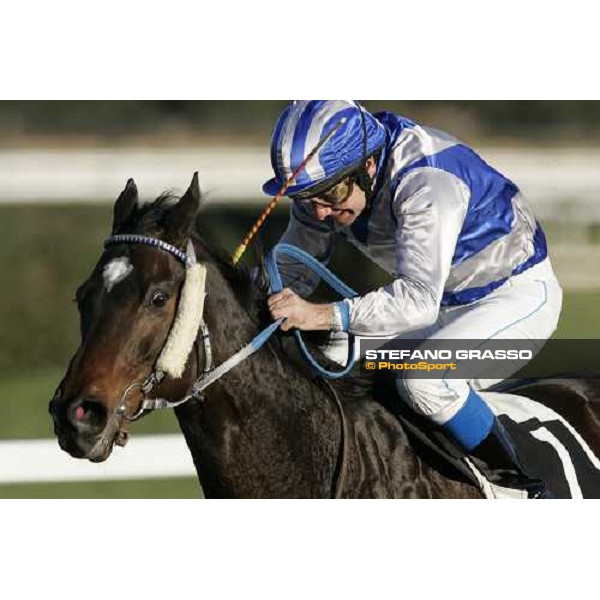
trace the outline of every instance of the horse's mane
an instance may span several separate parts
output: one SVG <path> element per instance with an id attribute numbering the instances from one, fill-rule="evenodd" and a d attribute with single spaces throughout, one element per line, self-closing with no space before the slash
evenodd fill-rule
<path id="1" fill-rule="evenodd" d="M 131 229 L 133 233 L 137 233 L 147 235 L 157 235 L 163 228 L 163 223 L 165 215 L 170 208 L 179 201 L 180 197 L 175 194 L 170 190 L 165 191 L 152 202 L 136 207 L 135 211 L 129 220 L 128 225 Z"/>
<path id="2" fill-rule="evenodd" d="M 214 264 L 230 285 L 236 297 L 249 315 L 259 327 L 265 327 L 271 322 L 267 306 L 268 288 L 260 283 L 261 277 L 252 278 L 250 269 L 245 264 L 234 265 L 230 255 L 214 242 L 210 238 L 196 220 L 195 228 L 192 236 L 197 245 L 201 246 L 201 258 Z M 262 257 L 259 257 L 258 271 L 262 270 Z"/>

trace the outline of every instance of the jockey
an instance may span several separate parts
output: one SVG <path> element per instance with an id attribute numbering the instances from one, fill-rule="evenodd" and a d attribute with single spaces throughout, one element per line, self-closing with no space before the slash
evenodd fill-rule
<path id="1" fill-rule="evenodd" d="M 289 258 L 280 259 L 285 290 L 268 298 L 273 319 L 285 318 L 282 329 L 327 330 L 365 337 L 404 337 L 422 339 L 548 339 L 557 327 L 563 296 L 548 257 L 545 237 L 519 187 L 483 161 L 474 151 L 447 134 L 389 112 L 371 114 L 352 101 L 301 101 L 290 104 L 280 117 L 272 135 L 271 160 L 275 176 L 262 187 L 268 195 L 274 195 L 328 131 L 338 128 L 296 178 L 286 193 L 293 201 L 289 223 L 281 241 L 299 247 L 326 264 L 332 255 L 336 234 L 340 234 L 394 278 L 391 283 L 362 296 L 329 304 L 313 304 L 305 300 L 319 284 L 312 272 Z M 477 391 L 483 387 L 479 380 L 398 378 L 397 392 L 414 410 L 444 428 L 492 483 L 528 498 L 552 498 L 542 481 L 527 475 L 511 438 Z"/>

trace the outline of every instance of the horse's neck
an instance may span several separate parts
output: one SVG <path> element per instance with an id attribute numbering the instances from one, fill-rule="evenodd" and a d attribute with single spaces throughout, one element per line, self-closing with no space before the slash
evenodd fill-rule
<path id="1" fill-rule="evenodd" d="M 267 345 L 208 388 L 204 402 L 192 401 L 175 410 L 192 455 L 206 497 L 331 497 L 336 485 L 338 461 L 342 455 L 342 423 L 336 406 L 320 386 L 307 378 Z M 448 479 L 422 462 L 414 453 L 401 427 L 391 414 L 378 405 L 369 404 L 349 415 L 348 477 L 346 491 L 350 496 L 379 497 L 470 497 L 476 493 L 472 487 Z M 257 328 L 236 298 L 222 274 L 210 264 L 205 314 L 214 352 L 215 364 L 219 364 L 239 350 L 257 333 Z"/>
<path id="2" fill-rule="evenodd" d="M 193 456 L 205 495 L 246 497 L 267 496 L 281 497 L 326 496 L 330 494 L 340 447 L 340 424 L 336 409 L 319 386 L 304 377 L 267 345 L 206 390 L 206 401 L 184 404 L 177 412 L 181 427 Z M 257 332 L 256 326 L 235 297 L 229 285 L 215 267 L 209 265 L 208 285 L 205 312 L 216 364 L 221 363 L 243 347 Z"/>

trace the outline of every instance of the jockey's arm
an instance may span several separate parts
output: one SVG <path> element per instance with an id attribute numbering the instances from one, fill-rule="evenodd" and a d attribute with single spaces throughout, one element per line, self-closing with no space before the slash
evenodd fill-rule
<path id="1" fill-rule="evenodd" d="M 387 336 L 398 335 L 430 325 L 436 321 L 444 289 L 449 273 L 458 237 L 463 225 L 468 206 L 469 192 L 463 182 L 450 173 L 434 168 L 420 168 L 405 176 L 396 190 L 392 207 L 397 222 L 396 237 L 396 279 L 391 283 L 361 297 L 347 300 L 338 305 L 345 314 L 342 319 L 348 326 L 344 328 L 354 334 L 366 336 Z"/>
<path id="2" fill-rule="evenodd" d="M 453 175 L 437 169 L 426 168 L 417 170 L 405 177 L 396 191 L 393 206 L 394 216 L 397 221 L 396 238 L 397 276 L 393 282 L 363 296 L 332 304 L 310 304 L 288 289 L 269 298 L 269 307 L 274 318 L 287 317 L 282 329 L 325 330 L 342 330 L 365 336 L 387 336 L 398 335 L 427 326 L 436 320 L 457 241 L 468 208 L 469 192 L 465 185 Z M 312 239 L 310 231 L 305 228 L 307 239 Z M 292 243 L 299 243 L 297 234 Z M 296 233 L 291 224 L 289 230 Z"/>

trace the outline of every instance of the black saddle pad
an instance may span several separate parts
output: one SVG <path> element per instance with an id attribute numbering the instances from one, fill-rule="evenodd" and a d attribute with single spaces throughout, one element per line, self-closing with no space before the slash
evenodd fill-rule
<path id="1" fill-rule="evenodd" d="M 482 396 L 510 434 L 515 443 L 522 461 L 530 474 L 544 480 L 548 487 L 557 498 L 600 498 L 600 462 L 584 440 L 569 422 L 553 410 L 540 403 L 525 397 L 506 393 L 481 392 Z M 481 480 L 482 474 L 464 460 L 464 454 L 443 430 L 404 406 L 396 414 L 410 434 L 478 485 L 486 497 L 495 497 Z"/>

